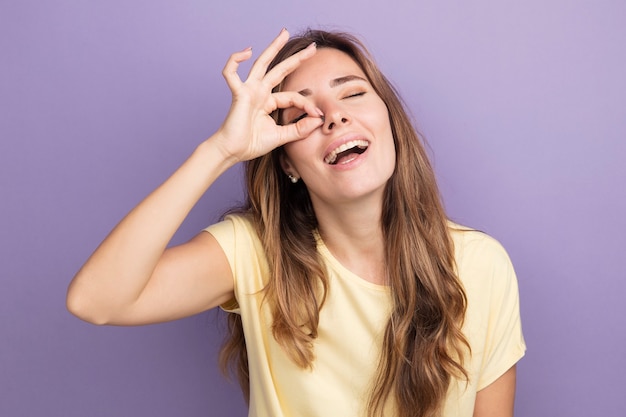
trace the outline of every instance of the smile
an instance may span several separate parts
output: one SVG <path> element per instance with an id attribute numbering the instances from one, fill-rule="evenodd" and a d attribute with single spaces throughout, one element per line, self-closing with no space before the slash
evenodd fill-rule
<path id="1" fill-rule="evenodd" d="M 369 147 L 369 142 L 365 140 L 353 140 L 342 144 L 333 150 L 324 157 L 324 162 L 331 165 L 334 165 L 348 162 L 352 160 L 357 156 L 363 153 Z"/>

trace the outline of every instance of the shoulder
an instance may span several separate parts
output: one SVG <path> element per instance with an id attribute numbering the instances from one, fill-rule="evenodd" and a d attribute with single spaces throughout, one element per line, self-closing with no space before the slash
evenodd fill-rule
<path id="1" fill-rule="evenodd" d="M 230 265 L 234 282 L 236 299 L 241 303 L 242 298 L 251 294 L 255 294 L 263 288 L 267 280 L 269 272 L 266 254 L 251 217 L 245 214 L 229 214 L 221 221 L 208 227 L 204 230 L 213 235 L 221 247 Z"/>
<path id="2" fill-rule="evenodd" d="M 228 214 L 220 221 L 207 227 L 205 230 L 211 233 L 215 232 L 230 231 L 231 233 L 236 232 L 254 231 L 254 226 L 252 221 L 251 216 L 245 213 L 238 213 L 236 214 Z"/>
<path id="3" fill-rule="evenodd" d="M 257 252 L 261 249 L 261 244 L 253 222 L 250 215 L 244 214 L 228 214 L 223 220 L 208 227 L 204 230 L 214 236 L 229 258 L 236 252 L 247 251 L 252 251 Z"/>
<path id="4" fill-rule="evenodd" d="M 251 216 L 244 213 L 239 214 L 228 214 L 220 221 L 207 227 L 204 230 L 215 236 L 218 241 L 225 239 L 233 239 L 236 237 L 250 236 L 252 238 L 258 238 Z"/>
<path id="5" fill-rule="evenodd" d="M 449 230 L 453 242 L 456 262 L 458 266 L 470 264 L 474 267 L 492 267 L 500 265 L 509 265 L 511 262 L 508 253 L 499 241 L 484 232 L 477 230 L 451 222 L 449 222 Z"/>
<path id="6" fill-rule="evenodd" d="M 511 260 L 507 252 L 500 242 L 486 233 L 453 223 L 449 223 L 450 231 L 454 246 L 455 260 L 458 275 L 470 297 L 479 295 L 482 297 L 498 294 L 502 295 L 517 290 L 517 280 Z"/>

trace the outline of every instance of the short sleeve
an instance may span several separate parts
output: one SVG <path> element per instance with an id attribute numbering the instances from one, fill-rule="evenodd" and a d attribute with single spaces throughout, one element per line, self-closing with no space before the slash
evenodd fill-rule
<path id="1" fill-rule="evenodd" d="M 470 230 L 459 230 L 454 233 L 458 273 L 466 291 L 467 301 L 466 319 L 463 329 L 471 348 L 471 362 L 468 368 L 477 390 L 483 389 L 501 376 L 524 356 L 526 347 L 522 332 L 518 286 L 517 278 L 509 256 L 499 242 L 483 233 Z"/>
<path id="2" fill-rule="evenodd" d="M 487 280 L 488 300 L 489 309 L 486 313 L 486 324 L 484 345 L 481 370 L 477 386 L 478 390 L 486 387 L 497 379 L 520 360 L 525 353 L 526 347 L 522 332 L 519 295 L 517 278 L 511 260 L 502 246 L 497 241 L 485 236 L 484 262 L 490 263 L 486 270 L 492 269 L 490 274 L 486 276 Z"/>
<path id="3" fill-rule="evenodd" d="M 234 298 L 220 306 L 224 311 L 241 314 L 241 300 L 259 292 L 264 288 L 264 283 L 267 276 L 267 263 L 261 243 L 249 219 L 243 215 L 229 215 L 222 221 L 203 229 L 212 234 L 219 244 L 224 252 L 230 265 L 234 281 Z"/>
<path id="4" fill-rule="evenodd" d="M 234 277 L 237 275 L 234 267 L 236 255 L 235 250 L 235 244 L 236 240 L 234 223 L 233 223 L 232 219 L 227 219 L 212 225 L 204 229 L 204 231 L 210 233 L 218 242 L 226 256 L 232 271 Z M 239 306 L 235 295 L 235 297 L 219 306 L 226 312 L 239 313 Z M 237 293 L 236 289 L 237 281 L 236 279 L 234 283 L 235 286 L 234 293 Z"/>

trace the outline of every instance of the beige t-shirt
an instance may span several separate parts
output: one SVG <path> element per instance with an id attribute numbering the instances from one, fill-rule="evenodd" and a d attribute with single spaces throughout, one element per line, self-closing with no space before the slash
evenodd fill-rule
<path id="1" fill-rule="evenodd" d="M 262 245 L 252 226 L 245 217 L 234 215 L 206 229 L 215 237 L 223 249 L 231 266 L 235 282 L 235 299 L 223 308 L 242 317 L 248 354 L 251 390 L 249 417 L 295 417 L 364 416 L 370 386 L 378 361 L 383 332 L 390 312 L 390 295 L 387 287 L 365 281 L 342 266 L 328 250 L 322 241 L 318 239 L 318 248 L 329 273 L 330 289 L 320 315 L 318 335 L 314 345 L 315 359 L 312 370 L 303 370 L 289 360 L 271 334 L 271 314 L 261 292 L 268 278 L 268 268 Z M 517 362 L 524 355 L 525 346 L 521 330 L 517 283 L 510 260 L 500 244 L 485 234 L 474 231 L 463 231 L 451 224 L 459 276 L 465 288 L 468 302 L 464 331 L 472 350 L 471 358 L 466 359 L 465 366 L 470 376 L 469 385 L 464 381 L 452 382 L 444 408 L 444 416 L 472 417 L 476 392 L 490 384 Z"/>

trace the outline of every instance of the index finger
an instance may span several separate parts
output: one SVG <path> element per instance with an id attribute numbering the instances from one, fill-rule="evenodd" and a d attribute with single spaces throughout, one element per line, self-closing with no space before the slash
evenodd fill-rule
<path id="1" fill-rule="evenodd" d="M 287 42 L 289 38 L 289 33 L 284 27 L 279 34 L 259 56 L 255 61 L 251 68 L 249 75 L 249 78 L 255 78 L 259 80 L 263 79 L 267 70 L 267 68 L 271 62 L 280 50 Z"/>
<path id="2" fill-rule="evenodd" d="M 315 42 L 313 42 L 304 49 L 290 56 L 278 64 L 266 73 L 265 78 L 266 82 L 270 84 L 272 88 L 276 86 L 280 83 L 291 73 L 299 67 L 301 63 L 314 55 L 317 51 Z"/>

